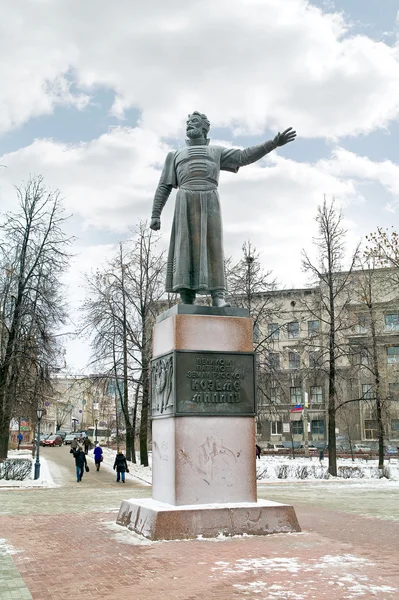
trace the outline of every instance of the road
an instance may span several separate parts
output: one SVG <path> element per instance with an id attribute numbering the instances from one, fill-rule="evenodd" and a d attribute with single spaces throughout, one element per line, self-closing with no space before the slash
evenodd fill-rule
<path id="1" fill-rule="evenodd" d="M 89 457 L 90 470 L 79 485 L 75 479 L 74 461 L 67 447 L 42 449 L 42 454 L 49 462 L 53 479 L 58 487 L 43 489 L 0 490 L 0 600 L 29 599 L 47 600 L 80 597 L 113 600 L 118 598 L 141 600 L 231 600 L 245 598 L 264 600 L 351 599 L 399 599 L 399 486 L 385 481 L 369 483 L 352 483 L 335 481 L 267 483 L 259 486 L 259 497 L 294 504 L 303 533 L 226 539 L 216 541 L 149 542 L 116 525 L 115 518 L 123 498 L 151 496 L 151 487 L 129 478 L 124 485 L 115 483 L 114 472 L 103 468 L 97 473 Z"/>

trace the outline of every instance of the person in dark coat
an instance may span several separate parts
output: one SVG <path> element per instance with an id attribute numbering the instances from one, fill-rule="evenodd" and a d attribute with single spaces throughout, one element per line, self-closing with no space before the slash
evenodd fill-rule
<path id="1" fill-rule="evenodd" d="M 83 477 L 84 470 L 88 467 L 85 453 L 82 448 L 78 447 L 73 453 L 75 459 L 76 471 L 77 482 L 81 482 Z"/>
<path id="2" fill-rule="evenodd" d="M 96 468 L 97 472 L 98 471 L 100 470 L 100 466 L 103 459 L 103 451 L 99 443 L 97 443 L 95 448 L 93 452 Z"/>
<path id="3" fill-rule="evenodd" d="M 127 464 L 126 458 L 123 453 L 122 450 L 119 450 L 115 458 L 113 469 L 117 471 L 117 477 L 116 482 L 119 482 L 121 478 L 124 484 L 125 482 L 125 472 L 129 472 L 129 470 Z"/>
<path id="4" fill-rule="evenodd" d="M 261 455 L 261 449 L 259 445 L 257 443 L 256 446 L 256 458 L 260 459 Z"/>
<path id="5" fill-rule="evenodd" d="M 87 455 L 91 444 L 90 440 L 87 435 L 83 440 L 84 450 L 85 454 Z"/>

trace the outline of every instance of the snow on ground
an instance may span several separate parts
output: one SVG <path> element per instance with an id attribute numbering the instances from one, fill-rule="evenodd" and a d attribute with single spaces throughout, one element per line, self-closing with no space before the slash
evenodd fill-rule
<path id="1" fill-rule="evenodd" d="M 297 457 L 293 459 L 287 456 L 264 455 L 256 461 L 257 476 L 258 482 L 274 482 L 303 480 L 307 479 L 314 480 L 322 480 L 331 479 L 328 473 L 328 459 L 324 459 L 321 463 L 317 457 Z M 389 461 L 385 461 L 383 474 L 378 470 L 378 460 L 366 460 L 357 458 L 353 461 L 349 459 L 338 459 L 338 477 L 333 480 L 343 482 L 356 480 L 359 484 L 378 480 L 382 477 L 391 481 L 399 482 L 399 458 L 394 458 Z M 33 480 L 34 468 L 34 461 L 29 450 L 10 450 L 8 458 L 22 458 L 32 460 L 32 477 L 22 481 L 0 480 L 0 488 L 39 487 L 57 487 L 52 478 L 48 462 L 40 454 L 40 476 L 38 480 Z M 141 483 L 152 485 L 152 456 L 149 452 L 149 467 L 144 467 L 140 465 L 139 453 L 137 453 L 136 464 L 129 462 L 129 473 L 126 473 L 126 479 L 137 480 Z M 103 453 L 104 459 L 100 468 L 112 472 L 116 451 L 109 448 L 103 447 Z M 93 450 L 89 450 L 89 460 L 94 465 Z"/>
<path id="2" fill-rule="evenodd" d="M 47 460 L 41 455 L 39 455 L 40 465 L 40 474 L 38 479 L 34 481 L 34 469 L 35 459 L 32 459 L 32 453 L 28 450 L 10 450 L 8 453 L 8 459 L 27 459 L 32 461 L 32 467 L 31 476 L 23 480 L 10 480 L 0 479 L 0 490 L 6 488 L 37 488 L 35 487 L 44 488 L 42 487 L 49 488 L 57 487 L 53 480 Z"/>
<path id="3" fill-rule="evenodd" d="M 136 453 L 136 460 L 139 461 L 135 464 L 130 462 L 128 463 L 129 473 L 125 474 L 126 479 L 136 479 L 143 483 L 152 484 L 151 452 L 149 456 L 149 467 L 143 467 L 140 463 L 139 453 Z M 103 447 L 103 461 L 101 464 L 101 469 L 112 471 L 116 455 L 116 451 L 109 448 Z M 90 450 L 88 455 L 92 457 L 94 463 L 93 450 Z"/>
<path id="4" fill-rule="evenodd" d="M 233 562 L 218 561 L 212 569 L 214 579 L 221 579 L 233 575 L 240 575 L 248 579 L 252 576 L 255 580 L 233 585 L 239 591 L 261 598 L 266 598 L 263 594 L 267 593 L 267 599 L 272 600 L 282 599 L 289 600 L 303 600 L 311 598 L 319 598 L 320 578 L 327 579 L 331 589 L 331 598 L 334 598 L 334 588 L 347 594 L 343 597 L 350 599 L 361 598 L 367 599 L 373 597 L 384 598 L 397 597 L 398 589 L 390 586 L 373 584 L 366 573 L 375 564 L 367 559 L 351 554 L 342 555 L 325 555 L 320 558 L 294 557 L 287 558 L 283 557 L 271 558 L 262 557 L 249 559 L 241 558 Z M 297 574 L 305 570 L 308 574 L 306 582 L 299 590 L 294 578 Z M 290 577 L 280 578 L 281 583 L 271 585 L 270 580 L 277 575 L 284 575 L 285 572 Z"/>
<path id="5" fill-rule="evenodd" d="M 328 459 L 324 459 L 321 463 L 317 457 L 304 458 L 306 457 L 297 457 L 293 460 L 291 457 L 267 456 L 263 456 L 256 461 L 257 473 L 257 480 L 261 481 L 265 480 L 272 481 L 307 479 L 329 479 L 328 466 Z M 358 458 L 353 459 L 338 459 L 337 463 L 338 467 L 338 475 L 339 479 L 359 479 L 363 480 L 378 479 L 382 477 L 395 481 L 399 481 L 399 459 L 395 458 L 389 461 L 384 461 L 384 470 L 382 474 L 378 468 L 378 460 L 366 460 Z"/>

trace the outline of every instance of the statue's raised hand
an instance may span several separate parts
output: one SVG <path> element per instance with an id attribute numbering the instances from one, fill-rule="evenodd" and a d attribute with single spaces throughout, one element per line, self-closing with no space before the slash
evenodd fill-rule
<path id="1" fill-rule="evenodd" d="M 297 134 L 295 133 L 297 132 L 292 129 L 292 127 L 290 127 L 281 133 L 280 132 L 275 136 L 274 140 L 273 140 L 277 147 L 282 146 L 286 144 L 295 140 Z"/>
<path id="2" fill-rule="evenodd" d="M 150 224 L 150 228 L 155 231 L 156 231 L 160 230 L 161 226 L 161 220 L 158 218 L 152 218 Z"/>

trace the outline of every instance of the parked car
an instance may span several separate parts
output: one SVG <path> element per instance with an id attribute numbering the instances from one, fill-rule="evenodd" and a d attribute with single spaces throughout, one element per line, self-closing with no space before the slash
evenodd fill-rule
<path id="1" fill-rule="evenodd" d="M 43 445 L 43 441 L 47 439 L 49 436 L 49 434 L 40 434 L 40 440 L 39 438 L 40 444 L 41 445 Z"/>
<path id="2" fill-rule="evenodd" d="M 53 446 L 51 447 L 58 446 L 62 446 L 62 438 L 58 435 L 52 435 L 50 436 L 44 440 L 43 439 L 42 445 L 45 446 Z"/>
<path id="3" fill-rule="evenodd" d="M 318 448 L 312 444 L 308 444 L 308 447 L 309 453 L 316 454 L 319 452 Z M 298 447 L 299 450 L 303 451 L 305 450 L 305 446 L 306 445 L 302 444 Z"/>
<path id="4" fill-rule="evenodd" d="M 281 444 L 276 444 L 268 443 L 267 446 L 267 450 L 270 450 L 275 451 L 277 452 L 284 451 L 287 449 Z"/>
<path id="5" fill-rule="evenodd" d="M 74 439 L 76 438 L 76 434 L 67 434 L 64 439 L 63 442 L 66 446 L 67 445 L 71 444 Z"/>
<path id="6" fill-rule="evenodd" d="M 390 445 L 387 445 L 385 448 L 385 453 L 389 455 L 398 454 L 398 448 Z"/>
<path id="7" fill-rule="evenodd" d="M 363 444 L 355 444 L 353 447 L 354 452 L 359 453 L 371 453 L 372 451 L 371 447 Z"/>
<path id="8" fill-rule="evenodd" d="M 65 431 L 57 431 L 56 430 L 55 435 L 58 435 L 62 438 L 63 442 L 65 438 L 67 434 L 67 432 Z"/>

